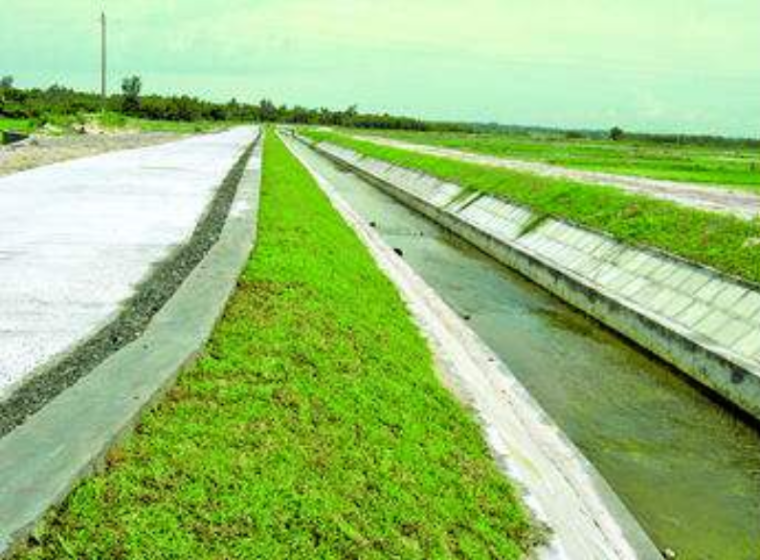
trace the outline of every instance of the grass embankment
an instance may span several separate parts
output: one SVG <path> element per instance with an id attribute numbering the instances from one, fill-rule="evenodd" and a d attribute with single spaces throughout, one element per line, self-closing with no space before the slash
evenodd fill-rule
<path id="1" fill-rule="evenodd" d="M 625 140 L 614 142 L 610 140 L 572 139 L 548 136 L 537 138 L 527 136 L 504 134 L 470 134 L 431 132 L 385 131 L 369 132 L 365 130 L 358 130 L 353 132 L 397 139 L 409 142 L 439 146 L 477 153 L 553 164 L 571 168 L 678 181 L 708 183 L 756 191 L 760 190 L 760 155 L 752 148 L 733 148 L 696 145 L 664 145 L 640 140 Z"/>
<path id="2" fill-rule="evenodd" d="M 83 129 L 92 131 L 96 129 L 111 132 L 165 132 L 183 134 L 210 132 L 227 128 L 238 123 L 203 121 L 168 121 L 139 119 L 111 112 L 107 113 L 71 115 L 51 115 L 34 119 L 9 119 L 0 117 L 0 130 L 14 131 L 26 134 L 39 133 L 55 136 L 78 134 Z"/>
<path id="3" fill-rule="evenodd" d="M 517 558 L 536 536 L 507 481 L 499 474 L 482 441 L 478 426 L 439 383 L 427 348 L 394 288 L 377 268 L 368 253 L 278 138 L 270 134 L 266 141 L 259 242 L 225 314 L 197 365 L 180 377 L 177 385 L 121 449 L 110 454 L 108 471 L 81 484 L 24 558 L 435 558 L 440 557 Z"/>
<path id="4" fill-rule="evenodd" d="M 26 134 L 33 132 L 37 127 L 35 122 L 30 119 L 13 119 L 0 117 L 0 132 L 5 131 L 11 131 Z"/>
<path id="5" fill-rule="evenodd" d="M 681 257 L 754 282 L 760 282 L 760 220 L 748 221 L 717 213 L 689 209 L 675 204 L 604 187 L 541 177 L 525 173 L 457 161 L 374 144 L 331 132 L 310 130 L 305 133 L 316 141 L 329 141 L 355 150 L 365 155 L 424 172 L 471 189 L 502 196 L 511 201 L 531 208 L 540 216 L 556 216 L 607 233 L 626 243 L 657 248 Z"/>

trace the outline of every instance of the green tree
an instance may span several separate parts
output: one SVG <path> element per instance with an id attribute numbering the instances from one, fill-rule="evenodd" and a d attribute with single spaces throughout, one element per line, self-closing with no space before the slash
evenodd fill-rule
<path id="1" fill-rule="evenodd" d="M 124 78 L 122 82 L 122 95 L 123 93 L 122 108 L 123 112 L 127 114 L 133 114 L 138 112 L 140 108 L 140 95 L 142 88 L 142 82 L 140 77 L 135 75 L 130 77 Z"/>
<path id="2" fill-rule="evenodd" d="M 610 131 L 609 136 L 611 140 L 615 141 L 619 141 L 623 139 L 625 135 L 623 129 L 617 126 L 614 126 Z"/>
<path id="3" fill-rule="evenodd" d="M 13 77 L 8 75 L 0 78 L 0 104 L 5 105 L 6 101 L 6 94 L 13 89 L 14 79 Z"/>
<path id="4" fill-rule="evenodd" d="M 262 99 L 259 104 L 259 117 L 261 121 L 266 122 L 273 122 L 277 120 L 278 112 L 277 108 L 271 100 L 267 99 Z"/>
<path id="5" fill-rule="evenodd" d="M 358 108 L 356 104 L 350 106 L 344 111 L 342 121 L 343 126 L 353 126 L 359 113 L 358 112 Z"/>

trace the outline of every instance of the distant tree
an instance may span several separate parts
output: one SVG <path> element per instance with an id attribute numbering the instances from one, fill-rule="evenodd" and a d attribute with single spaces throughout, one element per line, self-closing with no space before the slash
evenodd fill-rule
<path id="1" fill-rule="evenodd" d="M 343 113 L 342 118 L 342 126 L 353 126 L 355 122 L 358 115 L 358 108 L 356 104 L 353 104 L 346 109 Z"/>
<path id="2" fill-rule="evenodd" d="M 615 141 L 619 141 L 623 139 L 625 135 L 623 129 L 617 126 L 614 126 L 610 131 L 609 136 L 611 140 Z"/>
<path id="3" fill-rule="evenodd" d="M 276 107 L 272 101 L 268 99 L 262 99 L 259 104 L 259 117 L 261 121 L 266 122 L 273 122 L 277 120 L 278 115 L 278 111 Z"/>
<path id="4" fill-rule="evenodd" d="M 236 98 L 232 98 L 225 106 L 225 112 L 226 118 L 231 120 L 235 120 L 240 118 L 241 111 L 241 107 L 239 103 Z"/>
<path id="5" fill-rule="evenodd" d="M 14 79 L 11 75 L 0 77 L 0 103 L 5 105 L 6 101 L 6 92 L 9 92 L 13 89 Z"/>
<path id="6" fill-rule="evenodd" d="M 123 96 L 122 103 L 122 109 L 125 114 L 134 114 L 138 112 L 140 108 L 140 95 L 142 88 L 142 82 L 140 76 L 133 76 L 124 78 L 122 82 L 122 92 Z"/>

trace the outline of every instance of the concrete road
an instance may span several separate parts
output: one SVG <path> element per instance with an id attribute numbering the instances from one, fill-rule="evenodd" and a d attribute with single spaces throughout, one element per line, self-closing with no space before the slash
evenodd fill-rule
<path id="1" fill-rule="evenodd" d="M 618 188 L 629 192 L 666 200 L 697 209 L 726 213 L 748 220 L 760 215 L 760 196 L 751 193 L 720 186 L 695 183 L 679 182 L 591 171 L 577 170 L 555 165 L 473 153 L 455 149 L 414 143 L 367 135 L 354 135 L 357 139 L 425 154 L 478 164 L 504 168 L 549 177 Z"/>
<path id="2" fill-rule="evenodd" d="M 150 267 L 167 256 L 173 248 L 189 239 L 198 221 L 228 172 L 255 137 L 255 127 L 243 127 L 217 134 L 198 136 L 172 143 L 107 154 L 46 166 L 0 178 L 0 400 L 34 371 L 101 328 L 118 313 L 121 304 L 133 294 L 136 286 L 149 275 Z"/>

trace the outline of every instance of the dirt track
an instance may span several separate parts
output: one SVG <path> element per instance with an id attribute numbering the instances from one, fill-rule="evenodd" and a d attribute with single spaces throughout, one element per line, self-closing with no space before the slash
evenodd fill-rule
<path id="1" fill-rule="evenodd" d="M 20 144 L 0 147 L 0 176 L 6 175 L 40 166 L 116 150 L 120 150 L 153 145 L 167 142 L 178 139 L 181 135 L 170 133 L 125 133 L 123 134 L 77 135 L 54 137 L 39 137 L 28 140 Z"/>
<path id="2" fill-rule="evenodd" d="M 619 188 L 626 191 L 666 200 L 697 209 L 726 213 L 748 220 L 760 216 L 760 196 L 755 194 L 714 185 L 669 181 L 591 171 L 576 170 L 549 164 L 472 153 L 449 148 L 418 144 L 373 136 L 355 135 L 354 138 L 401 149 L 483 165 L 498 167 L 550 177 Z"/>

